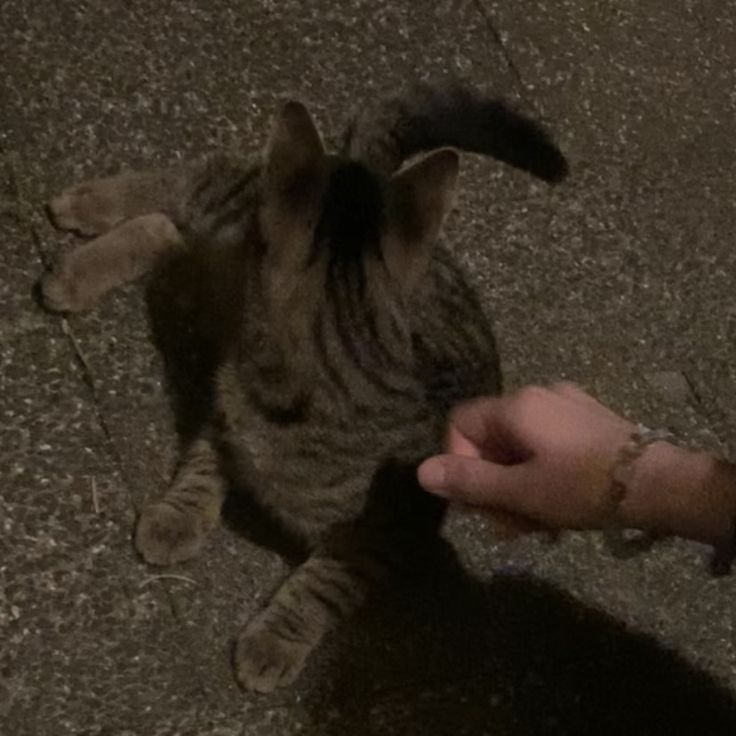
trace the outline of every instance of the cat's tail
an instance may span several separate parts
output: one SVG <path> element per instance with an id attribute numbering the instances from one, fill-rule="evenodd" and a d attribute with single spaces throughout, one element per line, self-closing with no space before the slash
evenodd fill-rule
<path id="1" fill-rule="evenodd" d="M 514 110 L 504 101 L 490 97 L 459 82 L 440 85 L 418 84 L 403 93 L 380 100 L 369 106 L 353 120 L 347 131 L 344 143 L 344 153 L 388 173 L 397 170 L 404 160 L 416 153 L 446 146 L 469 152 L 484 154 L 528 172 L 550 183 L 560 182 L 568 173 L 567 161 L 548 134 L 537 122 Z"/>

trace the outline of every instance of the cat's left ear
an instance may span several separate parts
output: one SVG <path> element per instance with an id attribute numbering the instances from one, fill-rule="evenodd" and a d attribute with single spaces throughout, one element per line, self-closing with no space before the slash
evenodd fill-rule
<path id="1" fill-rule="evenodd" d="M 304 250 L 311 242 L 312 230 L 319 214 L 326 178 L 325 151 L 319 134 L 305 106 L 294 100 L 285 104 L 274 118 L 271 134 L 266 148 L 263 175 L 263 205 L 261 215 L 261 223 L 268 248 L 280 263 L 298 263 L 304 256 Z"/>
<path id="2" fill-rule="evenodd" d="M 388 230 L 384 245 L 384 259 L 392 276 L 409 290 L 425 273 L 429 260 L 432 246 L 439 234 L 442 224 L 454 201 L 459 169 L 458 154 L 452 149 L 446 148 L 437 150 L 398 172 L 391 179 L 389 193 Z"/>
<path id="3" fill-rule="evenodd" d="M 290 101 L 284 104 L 274 119 L 266 151 L 266 159 L 265 176 L 267 185 L 272 192 L 288 193 L 291 189 L 300 187 L 300 180 L 313 174 L 323 161 L 325 151 L 319 134 L 305 106 L 298 101 Z"/>

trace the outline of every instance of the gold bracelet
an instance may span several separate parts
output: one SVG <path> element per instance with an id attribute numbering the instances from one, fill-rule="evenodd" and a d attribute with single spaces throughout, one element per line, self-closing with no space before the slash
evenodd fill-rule
<path id="1" fill-rule="evenodd" d="M 651 429 L 639 423 L 626 443 L 621 447 L 611 472 L 611 488 L 610 495 L 611 507 L 609 511 L 610 525 L 604 531 L 604 539 L 611 553 L 618 558 L 628 558 L 650 549 L 659 538 L 658 534 L 638 530 L 629 532 L 620 525 L 618 517 L 620 508 L 630 488 L 634 473 L 634 463 L 652 443 L 673 439 L 672 433 L 664 429 Z"/>

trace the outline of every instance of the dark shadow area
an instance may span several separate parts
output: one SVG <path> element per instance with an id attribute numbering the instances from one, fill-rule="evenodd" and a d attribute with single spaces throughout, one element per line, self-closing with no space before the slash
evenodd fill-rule
<path id="1" fill-rule="evenodd" d="M 736 701 L 726 688 L 647 635 L 633 632 L 618 620 L 586 606 L 550 584 L 530 576 L 497 576 L 485 583 L 471 578 L 461 567 L 450 545 L 440 542 L 422 555 L 420 573 L 396 582 L 387 599 L 367 609 L 331 645 L 329 655 L 304 677 L 317 677 L 322 691 L 308 700 L 320 736 L 398 734 L 432 736 L 499 734 L 664 735 L 684 734 L 722 736 L 736 733 Z"/>
<path id="2" fill-rule="evenodd" d="M 295 566 L 303 562 L 308 555 L 308 549 L 304 543 L 287 532 L 272 515 L 260 505 L 256 503 L 250 494 L 233 489 L 228 495 L 222 510 L 223 523 L 230 529 L 260 546 L 273 551 L 282 557 L 290 566 Z"/>
<path id="3" fill-rule="evenodd" d="M 172 401 L 177 431 L 183 445 L 195 438 L 211 415 L 213 404 L 215 371 L 220 360 L 222 348 L 218 326 L 212 315 L 203 311 L 207 303 L 204 294 L 208 275 L 202 272 L 201 264 L 191 257 L 176 257 L 168 260 L 157 269 L 148 283 L 146 291 L 147 312 L 154 342 L 164 360 L 166 389 Z"/>
<path id="4" fill-rule="evenodd" d="M 146 290 L 147 310 L 154 342 L 164 361 L 166 388 L 172 402 L 177 432 L 184 447 L 199 434 L 213 415 L 215 391 L 214 382 L 216 369 L 222 359 L 226 333 L 232 326 L 225 315 L 217 312 L 217 305 L 207 298 L 210 275 L 201 261 L 187 256 L 170 259 L 157 269 Z M 253 501 L 249 494 L 233 490 L 228 495 L 222 513 L 225 525 L 259 545 L 275 551 L 294 565 L 303 560 L 307 552 L 303 544 L 286 533 L 275 518 Z M 223 458 L 223 471 L 228 475 L 227 462 Z"/>

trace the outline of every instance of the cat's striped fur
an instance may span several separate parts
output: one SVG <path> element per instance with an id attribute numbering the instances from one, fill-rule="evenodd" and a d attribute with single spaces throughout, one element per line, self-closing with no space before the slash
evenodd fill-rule
<path id="1" fill-rule="evenodd" d="M 152 564 L 169 564 L 195 555 L 218 518 L 228 485 L 247 491 L 310 549 L 310 554 L 240 636 L 235 655 L 237 677 L 245 687 L 265 692 L 293 680 L 325 633 L 358 606 L 388 567 L 409 556 L 417 534 L 435 533 L 442 516 L 441 504 L 418 491 L 413 472 L 416 462 L 439 449 L 447 408 L 460 399 L 501 390 L 493 333 L 458 264 L 437 238 L 443 218 L 451 203 L 457 170 L 457 154 L 444 148 L 401 168 L 405 160 L 417 152 L 449 145 L 490 154 L 553 182 L 566 175 L 566 162 L 541 129 L 500 103 L 461 87 L 419 87 L 405 95 L 382 101 L 351 124 L 340 155 L 327 154 L 305 108 L 289 102 L 277 116 L 265 154 L 240 162 L 222 157 L 167 172 L 99 180 L 66 192 L 50 204 L 58 225 L 101 235 L 64 259 L 41 285 L 45 301 L 51 309 L 73 311 L 91 306 L 103 291 L 140 275 L 166 252 L 198 260 L 208 296 L 208 316 L 220 334 L 221 356 L 211 420 L 190 445 L 169 489 L 143 511 L 135 534 L 138 551 Z"/>

